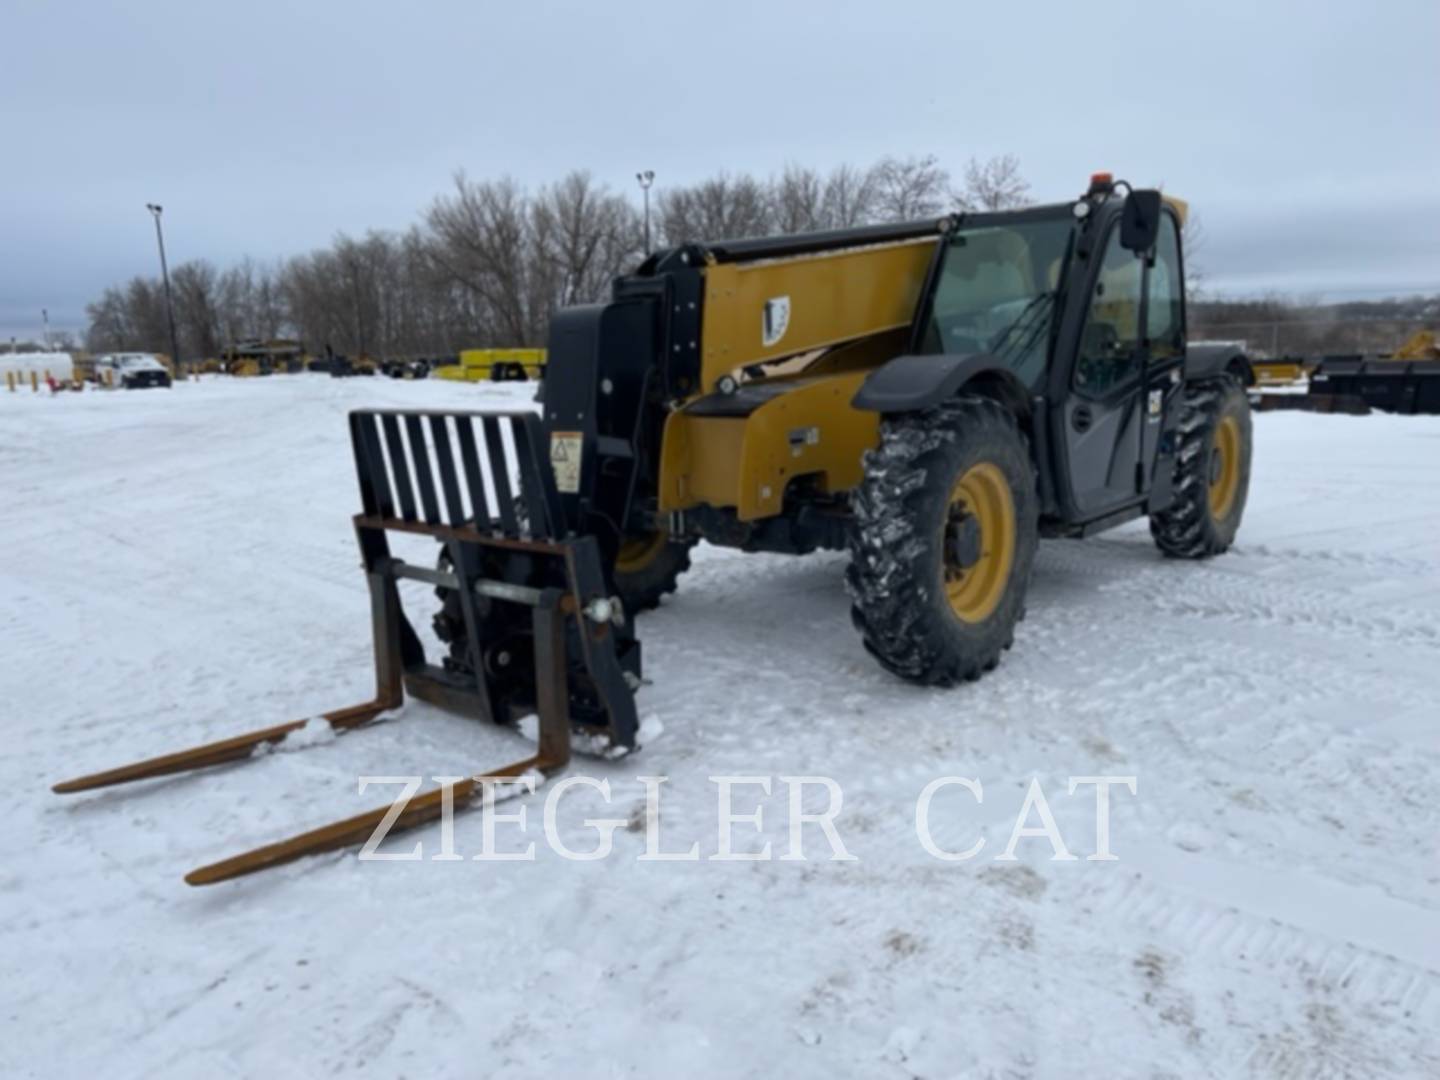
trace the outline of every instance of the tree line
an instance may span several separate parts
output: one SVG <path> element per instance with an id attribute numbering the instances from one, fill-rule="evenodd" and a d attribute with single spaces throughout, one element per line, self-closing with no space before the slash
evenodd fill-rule
<path id="1" fill-rule="evenodd" d="M 222 270 L 204 258 L 181 263 L 170 273 L 177 333 L 184 358 L 212 357 L 239 341 L 299 338 L 315 353 L 329 346 L 336 354 L 377 357 L 451 355 L 466 347 L 544 345 L 550 312 L 559 306 L 605 299 L 612 278 L 634 268 L 646 254 L 641 204 L 582 171 L 577 171 L 533 191 L 512 179 L 474 180 L 462 173 L 404 232 L 372 230 L 359 237 L 341 234 L 326 248 L 268 263 L 247 258 Z M 971 161 L 956 178 L 932 156 L 888 157 L 866 167 L 842 165 L 826 172 L 794 164 L 772 177 L 722 173 L 695 184 L 658 190 L 652 208 L 652 246 L 828 229 L 919 218 L 956 209 L 1001 209 L 1029 203 L 1029 186 L 1014 155 Z M 87 307 L 86 347 L 92 351 L 170 351 L 163 283 L 157 278 L 138 276 L 108 289 Z"/>
<path id="2" fill-rule="evenodd" d="M 1417 296 L 1368 301 L 1325 303 L 1273 294 L 1255 298 L 1237 299 L 1203 296 L 1190 304 L 1188 316 L 1190 340 L 1224 340 L 1242 342 L 1250 354 L 1277 357 L 1391 353 L 1417 330 L 1440 328 L 1440 296 Z"/>
<path id="3" fill-rule="evenodd" d="M 544 345 L 549 314 L 558 306 L 605 299 L 612 278 L 634 268 L 646 254 L 641 202 L 578 170 L 533 192 L 512 179 L 474 180 L 461 173 L 404 232 L 371 231 L 359 237 L 342 234 L 322 249 L 265 264 L 249 258 L 221 270 L 205 259 L 184 262 L 171 272 L 178 338 L 185 358 L 213 357 L 235 342 L 294 337 L 317 354 L 328 345 L 339 355 L 382 357 L 451 355 L 466 347 Z M 1028 204 L 1030 189 L 1013 154 L 971 162 L 954 177 L 932 155 L 883 159 L 867 167 L 842 165 L 827 172 L 792 164 L 773 177 L 723 173 L 691 185 L 658 190 L 652 208 L 652 247 L 664 247 L 692 241 L 811 231 L 919 218 L 958 209 L 1001 209 Z M 1278 296 L 1231 300 L 1204 293 L 1194 255 L 1204 247 L 1204 231 L 1193 212 L 1185 230 L 1192 339 L 1242 340 L 1257 355 L 1389 352 L 1415 329 L 1440 322 L 1440 297 L 1337 304 Z M 163 286 L 158 278 L 136 276 L 87 305 L 86 347 L 92 351 L 170 351 Z"/>

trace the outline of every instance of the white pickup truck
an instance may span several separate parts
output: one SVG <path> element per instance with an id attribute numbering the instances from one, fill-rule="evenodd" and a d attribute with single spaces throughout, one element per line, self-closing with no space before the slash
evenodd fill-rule
<path id="1" fill-rule="evenodd" d="M 98 356 L 95 361 L 95 376 L 97 381 L 118 388 L 128 389 L 154 387 L 167 387 L 171 385 L 171 378 L 168 371 L 152 353 L 114 353 Z"/>

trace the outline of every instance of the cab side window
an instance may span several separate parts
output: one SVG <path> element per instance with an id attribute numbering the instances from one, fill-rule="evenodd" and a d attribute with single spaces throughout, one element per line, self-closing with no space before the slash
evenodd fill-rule
<path id="1" fill-rule="evenodd" d="M 1150 271 L 1150 293 L 1147 317 L 1147 335 L 1152 360 L 1172 359 L 1183 352 L 1184 335 L 1183 312 L 1183 289 L 1178 238 L 1174 219 L 1166 213 L 1162 218 L 1155 254 L 1155 261 Z"/>
<path id="2" fill-rule="evenodd" d="M 1120 244 L 1120 230 L 1114 227 L 1109 236 L 1080 344 L 1075 373 L 1075 389 L 1090 396 L 1103 396 L 1137 377 L 1142 287 L 1142 261 Z"/>

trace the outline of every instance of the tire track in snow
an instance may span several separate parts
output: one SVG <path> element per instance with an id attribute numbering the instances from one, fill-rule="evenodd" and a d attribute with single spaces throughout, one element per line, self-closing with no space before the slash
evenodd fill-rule
<path id="1" fill-rule="evenodd" d="M 1380 553 L 1330 549 L 1306 549 L 1242 543 L 1232 548 L 1229 554 L 1240 559 L 1256 559 L 1282 566 L 1309 562 L 1337 568 L 1360 567 L 1382 571 L 1385 577 L 1393 577 L 1396 573 L 1408 575 L 1426 575 L 1435 572 L 1438 561 L 1389 555 Z"/>
<path id="2" fill-rule="evenodd" d="M 845 815 L 866 843 L 856 873 L 875 885 L 917 875 L 957 874 L 991 884 L 1016 873 L 1031 880 L 1036 888 L 1015 892 L 1023 901 L 1015 911 L 1042 920 L 1034 905 L 1048 909 L 1048 917 L 1073 926 L 1081 912 L 1089 913 L 1081 921 L 1112 927 L 1115 942 L 1147 938 L 1211 971 L 1253 974 L 1276 971 L 1313 997 L 1336 997 L 1422 1028 L 1440 1026 L 1440 946 L 1428 944 L 1417 950 L 1436 914 L 1426 907 L 1349 885 L 1332 877 L 1310 876 L 1306 899 L 1289 906 L 1271 896 L 1276 877 L 1291 873 L 1224 862 L 1155 842 L 1132 845 L 1122 864 L 1055 864 L 1059 872 L 1037 872 L 1026 863 L 986 865 L 990 852 L 1010 829 L 1015 808 L 1004 802 L 1005 788 L 986 783 L 984 804 L 966 807 L 966 832 L 960 848 L 985 835 L 988 849 L 972 863 L 943 864 L 920 854 L 910 807 L 924 784 L 940 775 L 976 775 L 977 765 L 942 761 L 908 765 L 876 774 L 864 772 L 845 785 Z M 906 813 L 896 812 L 894 793 L 907 793 Z M 1053 800 L 1059 787 L 1047 779 L 1044 787 Z M 1353 940 L 1357 934 L 1368 936 L 1371 942 Z"/>
<path id="3" fill-rule="evenodd" d="M 1155 572 L 1121 576 L 1099 588 L 1110 597 L 1133 600 L 1155 612 L 1181 618 L 1212 619 L 1254 626 L 1277 626 L 1317 632 L 1334 637 L 1355 637 L 1374 642 L 1440 648 L 1440 620 L 1431 613 L 1387 603 L 1382 614 L 1361 610 L 1367 602 L 1352 595 L 1352 591 L 1371 583 L 1372 579 L 1327 579 L 1340 587 L 1326 587 L 1308 579 L 1290 579 L 1282 585 L 1227 566 L 1205 564 L 1172 583 L 1159 581 Z"/>
<path id="4" fill-rule="evenodd" d="M 1336 994 L 1356 1004 L 1378 1008 L 1426 1027 L 1440 1024 L 1440 971 L 1346 940 L 1338 940 L 1287 920 L 1256 913 L 1222 900 L 1187 895 L 1149 877 L 1108 875 L 1091 894 L 1104 918 L 1122 925 L 1130 935 L 1138 929 L 1186 955 L 1221 959 L 1227 966 L 1256 970 L 1281 969 L 1313 992 Z"/>
<path id="5" fill-rule="evenodd" d="M 1418 612 L 1397 611 L 1394 615 L 1357 615 L 1339 609 L 1345 598 L 1341 596 L 1326 598 L 1314 593 L 1309 597 L 1271 598 L 1225 595 L 1228 590 L 1202 589 L 1198 592 L 1210 594 L 1201 598 L 1155 593 L 1148 594 L 1150 607 L 1158 613 L 1185 618 L 1217 619 L 1249 625 L 1266 625 L 1315 631 L 1334 636 L 1348 636 L 1378 643 L 1391 643 L 1432 648 L 1440 647 L 1440 624 Z"/>

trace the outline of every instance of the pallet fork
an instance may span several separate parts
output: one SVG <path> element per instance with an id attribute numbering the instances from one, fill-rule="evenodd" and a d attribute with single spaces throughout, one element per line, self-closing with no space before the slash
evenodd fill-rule
<path id="1" fill-rule="evenodd" d="M 360 728 L 402 705 L 406 695 L 486 720 L 508 723 L 533 711 L 539 718 L 536 754 L 451 785 L 457 809 L 482 790 L 481 780 L 560 772 L 570 761 L 572 723 L 604 735 L 614 751 L 634 750 L 637 728 L 633 686 L 638 680 L 639 647 L 629 635 L 619 603 L 610 597 L 596 539 L 566 531 L 539 420 L 534 414 L 360 410 L 348 418 L 363 509 L 353 520 L 370 594 L 377 688 L 373 700 L 317 716 L 338 734 Z M 73 793 L 200 769 L 251 757 L 316 720 L 298 720 L 54 785 L 55 793 Z M 391 809 L 389 805 L 192 871 L 185 879 L 192 886 L 216 883 L 316 854 L 364 843 Z M 456 591 L 467 631 L 468 664 L 448 669 L 431 665 L 402 607 L 397 582 L 409 579 Z M 390 555 L 389 531 L 433 536 L 443 545 L 450 569 L 413 566 Z M 437 788 L 411 800 L 391 827 L 391 833 L 439 818 L 447 792 Z M 511 668 L 517 640 L 535 659 L 530 687 Z M 504 630 L 502 643 L 486 639 L 498 626 Z"/>

